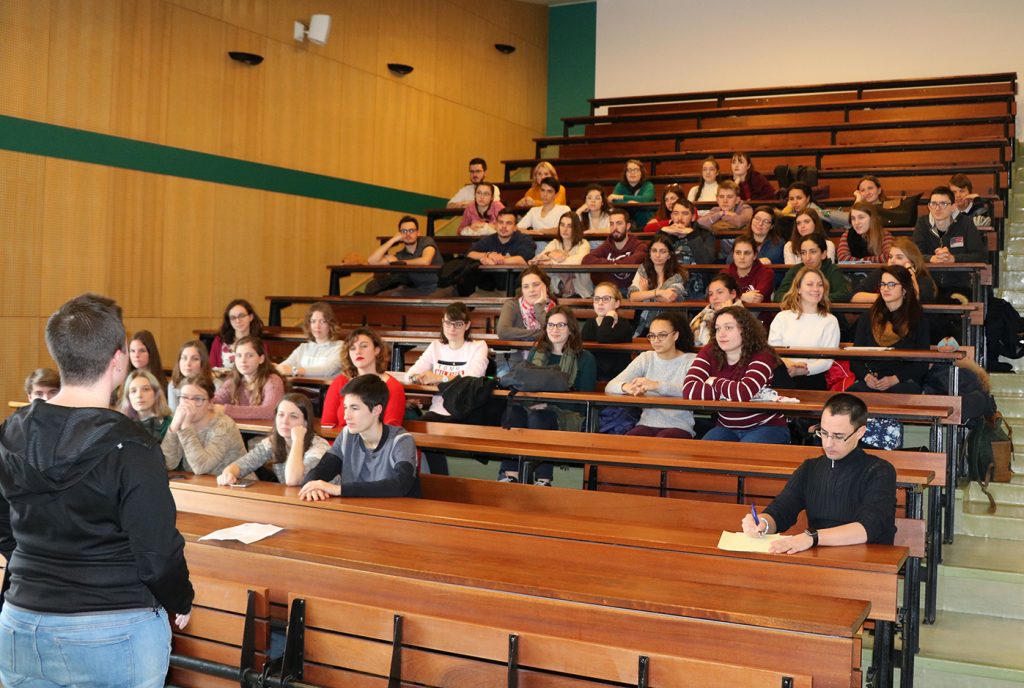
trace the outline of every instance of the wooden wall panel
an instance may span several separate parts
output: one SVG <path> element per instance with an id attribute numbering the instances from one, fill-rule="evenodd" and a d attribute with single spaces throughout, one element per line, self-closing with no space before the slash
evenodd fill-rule
<path id="1" fill-rule="evenodd" d="M 399 79 L 408 87 L 433 94 L 436 69 L 436 52 L 440 49 L 451 49 L 450 45 L 437 41 L 437 19 L 436 4 L 438 0 L 392 0 L 378 5 L 379 27 L 378 60 L 375 66 L 377 75 L 383 78 L 391 77 L 387 64 L 396 62 L 413 66 L 415 71 Z"/>
<path id="2" fill-rule="evenodd" d="M 437 144 L 433 137 L 433 101 L 427 94 L 395 81 L 380 79 L 377 87 L 375 113 L 377 121 L 372 158 L 373 177 L 376 183 L 384 186 L 414 190 L 425 189 L 429 172 L 429 148 Z"/>
<path id="3" fill-rule="evenodd" d="M 267 34 L 270 0 L 223 0 L 223 20 L 227 23 L 231 24 L 262 36 Z"/>
<path id="4" fill-rule="evenodd" d="M 264 160 L 263 150 L 266 112 L 265 103 L 266 79 L 267 70 L 230 60 L 224 64 L 223 92 L 219 150 L 223 155 L 248 160 Z M 263 36 L 230 25 L 225 32 L 225 45 L 229 50 L 255 53 L 266 56 L 268 43 Z"/>
<path id="5" fill-rule="evenodd" d="M 375 113 L 376 98 L 379 79 L 366 71 L 343 65 L 341 79 L 342 102 L 344 106 L 333 122 L 338 132 L 339 158 L 338 177 L 371 183 L 373 177 L 374 142 L 385 130 L 381 126 Z"/>
<path id="6" fill-rule="evenodd" d="M 130 138 L 163 143 L 166 127 L 167 97 L 167 83 L 165 77 L 174 58 L 168 51 L 169 32 L 169 6 L 160 0 L 139 0 L 135 2 L 122 2 L 119 15 L 118 39 L 115 44 L 111 117 L 111 133 Z"/>
<path id="7" fill-rule="evenodd" d="M 50 276 L 49 269 L 44 273 L 42 266 L 42 215 L 40 211 L 44 204 L 45 174 L 45 159 L 0 150 L 0 226 L 4 239 L 0 248 L 0 316 L 37 316 L 40 312 L 39 283 Z"/>
<path id="8" fill-rule="evenodd" d="M 125 312 L 138 317 L 159 318 L 163 312 L 162 294 L 166 283 L 162 251 L 164 244 L 164 215 L 156 210 L 165 206 L 166 177 L 112 168 L 110 176 L 109 218 L 110 248 L 109 257 L 110 267 L 106 292 L 120 303 Z"/>
<path id="9" fill-rule="evenodd" d="M 110 210 L 111 168 L 50 158 L 45 161 L 45 191 L 42 204 L 42 231 L 41 254 L 44 258 L 45 270 L 39 283 L 40 301 L 39 317 L 47 317 L 68 298 L 86 291 L 105 292 L 109 287 L 110 253 L 111 235 L 109 231 Z"/>
<path id="10" fill-rule="evenodd" d="M 32 119 L 45 119 L 48 66 L 48 51 L 50 32 L 50 0 L 39 0 L 35 2 L 0 2 L 0 25 L 3 29 L 3 38 L 0 42 L 0 74 L 4 74 L 2 108 L 5 114 Z"/>
<path id="11" fill-rule="evenodd" d="M 163 317 L 203 317 L 219 311 L 211 293 L 211 287 L 230 280 L 233 269 L 230 253 L 234 247 L 229 238 L 215 223 L 215 194 L 218 186 L 179 178 L 166 178 L 163 205 L 155 209 L 162 214 L 163 234 L 162 252 L 165 287 L 162 300 Z"/>
<path id="12" fill-rule="evenodd" d="M 166 72 L 167 86 L 167 122 L 165 143 L 174 146 L 217 153 L 221 139 L 223 80 L 226 63 L 230 62 L 224 43 L 226 26 L 210 17 L 173 6 L 169 13 L 168 68 Z"/>
<path id="13" fill-rule="evenodd" d="M 106 131 L 110 128 L 113 88 L 113 64 L 118 35 L 116 28 L 119 14 L 119 3 L 102 0 L 53 0 L 52 4 L 48 64 L 49 70 L 46 84 L 47 120 L 59 124 L 93 130 Z"/>
<path id="14" fill-rule="evenodd" d="M 0 414 L 0 419 L 5 418 L 12 410 L 8 408 L 7 400 L 25 400 L 24 380 L 31 371 L 38 367 L 55 367 L 46 349 L 44 336 L 45 320 L 37 317 L 14 317 L 0 316 L 0 329 L 4 334 L 0 338 L 0 357 L 5 363 L 0 368 L 0 387 L 5 395 Z"/>

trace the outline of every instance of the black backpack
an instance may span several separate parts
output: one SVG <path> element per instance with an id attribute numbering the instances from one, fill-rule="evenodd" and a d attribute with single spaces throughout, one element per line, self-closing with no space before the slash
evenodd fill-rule
<path id="1" fill-rule="evenodd" d="M 997 297 L 989 297 L 987 304 L 987 312 L 985 320 L 985 330 L 988 358 L 990 362 L 998 361 L 999 356 L 1014 359 L 1021 358 L 1024 354 L 1024 319 L 1010 303 Z"/>

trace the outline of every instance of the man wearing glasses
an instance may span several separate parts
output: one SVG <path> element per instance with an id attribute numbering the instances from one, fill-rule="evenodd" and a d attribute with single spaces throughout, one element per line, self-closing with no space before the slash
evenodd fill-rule
<path id="1" fill-rule="evenodd" d="M 965 213 L 953 214 L 956 209 L 954 191 L 944 186 L 933 189 L 930 196 L 928 215 L 919 217 L 913 235 L 913 240 L 927 260 L 933 263 L 977 262 L 982 263 L 989 262 L 985 241 L 971 218 Z M 946 292 L 962 292 L 965 286 L 969 287 L 969 279 L 965 274 L 934 273 L 936 284 Z"/>
<path id="2" fill-rule="evenodd" d="M 398 225 L 398 232 L 384 243 L 368 257 L 367 263 L 371 265 L 403 265 L 440 266 L 443 262 L 440 252 L 433 237 L 419 237 L 419 225 L 417 219 L 408 215 L 401 218 Z M 424 296 L 438 289 L 438 272 L 430 272 L 411 272 L 403 274 L 393 273 L 384 277 L 376 277 L 367 284 L 365 293 L 386 296 Z M 388 253 L 396 245 L 400 246 L 400 250 L 393 254 Z"/>
<path id="3" fill-rule="evenodd" d="M 808 529 L 801 534 L 780 538 L 770 544 L 770 552 L 791 554 L 817 546 L 838 546 L 858 544 L 893 544 L 895 533 L 896 471 L 887 461 L 866 453 L 857 444 L 865 432 L 868 412 L 866 404 L 854 394 L 838 393 L 825 403 L 818 432 L 825 455 L 804 461 L 791 477 L 782 492 L 758 515 L 757 522 L 752 514 L 745 515 L 742 522 L 743 532 L 754 537 L 786 531 L 794 524 L 800 511 L 807 511 Z"/>

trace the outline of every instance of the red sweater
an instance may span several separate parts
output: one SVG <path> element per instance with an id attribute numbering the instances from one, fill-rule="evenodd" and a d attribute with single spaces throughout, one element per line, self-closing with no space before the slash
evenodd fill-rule
<path id="1" fill-rule="evenodd" d="M 751 287 L 762 294 L 765 302 L 771 302 L 774 283 L 774 271 L 755 259 L 750 271 L 746 276 L 740 278 L 735 264 L 729 264 L 723 271 L 733 276 L 736 280 L 740 289 L 740 295 Z"/>
<path id="2" fill-rule="evenodd" d="M 340 430 L 345 427 L 346 423 L 343 412 L 339 414 L 339 409 L 343 408 L 343 401 L 340 392 L 349 379 L 345 374 L 339 374 L 331 383 L 325 396 L 321 424 L 326 427 L 333 426 Z M 401 426 L 404 420 L 406 405 L 406 397 L 404 387 L 393 377 L 389 375 L 386 382 L 389 393 L 389 399 L 383 413 L 383 424 Z"/>
<path id="3" fill-rule="evenodd" d="M 683 381 L 682 394 L 683 398 L 700 400 L 750 401 L 763 387 L 771 384 L 775 365 L 772 357 L 767 350 L 754 355 L 744 367 L 737 364 L 718 367 L 710 344 L 703 347 L 691 365 Z M 778 413 L 735 411 L 719 411 L 718 424 L 730 429 L 747 429 L 765 425 L 785 425 L 785 416 Z M 710 386 L 705 381 L 712 377 L 717 378 Z"/>

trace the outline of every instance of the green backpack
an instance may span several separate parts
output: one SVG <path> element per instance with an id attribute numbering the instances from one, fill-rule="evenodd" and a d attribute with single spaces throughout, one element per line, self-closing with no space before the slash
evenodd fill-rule
<path id="1" fill-rule="evenodd" d="M 967 476 L 969 480 L 978 482 L 984 494 L 988 497 L 990 504 L 990 511 L 994 512 L 996 507 L 994 499 L 987 489 L 990 481 L 994 476 L 995 472 L 993 442 L 1010 442 L 1011 430 L 1001 413 L 997 413 L 992 416 L 979 418 L 969 432 L 965 446 Z"/>

